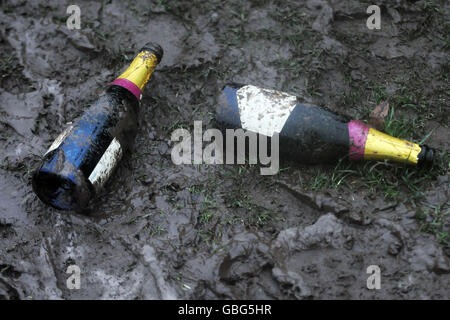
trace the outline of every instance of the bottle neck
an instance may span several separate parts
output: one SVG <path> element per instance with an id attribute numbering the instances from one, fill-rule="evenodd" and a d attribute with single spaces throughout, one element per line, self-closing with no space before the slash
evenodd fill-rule
<path id="1" fill-rule="evenodd" d="M 382 160 L 387 159 L 410 164 L 417 165 L 419 161 L 419 155 L 422 151 L 422 147 L 415 143 L 393 137 L 367 126 L 364 123 L 354 120 L 348 123 L 350 144 L 349 157 L 352 160 Z"/>
<path id="2" fill-rule="evenodd" d="M 110 85 L 115 85 L 123 87 L 128 90 L 140 101 L 142 96 L 142 92 L 151 75 L 156 67 L 158 63 L 158 58 L 155 53 L 148 51 L 141 51 L 132 62 L 129 66 L 118 78 L 113 81 Z"/>

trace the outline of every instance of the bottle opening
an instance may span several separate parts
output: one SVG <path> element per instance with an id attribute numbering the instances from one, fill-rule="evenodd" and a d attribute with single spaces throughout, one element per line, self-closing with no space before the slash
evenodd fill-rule
<path id="1" fill-rule="evenodd" d="M 426 145 L 421 145 L 421 151 L 418 156 L 418 164 L 421 166 L 427 166 L 432 165 L 434 158 L 434 149 L 431 148 Z"/>
<path id="2" fill-rule="evenodd" d="M 156 43 L 152 42 L 148 42 L 142 47 L 140 51 L 148 51 L 154 53 L 158 61 L 158 63 L 160 63 L 164 53 L 164 51 L 160 45 Z"/>

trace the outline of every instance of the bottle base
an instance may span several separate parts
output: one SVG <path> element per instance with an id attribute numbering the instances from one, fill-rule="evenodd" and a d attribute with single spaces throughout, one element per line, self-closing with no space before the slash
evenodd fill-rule
<path id="1" fill-rule="evenodd" d="M 93 191 L 92 191 L 89 183 L 81 172 L 73 173 L 66 175 L 39 170 L 34 173 L 32 184 L 33 189 L 41 201 L 59 210 L 73 210 L 78 212 L 87 206 L 92 196 Z"/>

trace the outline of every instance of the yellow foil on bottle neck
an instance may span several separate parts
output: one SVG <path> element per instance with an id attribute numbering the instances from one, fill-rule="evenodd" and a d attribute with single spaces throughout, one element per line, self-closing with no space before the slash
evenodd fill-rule
<path id="1" fill-rule="evenodd" d="M 417 144 L 396 138 L 371 128 L 370 127 L 365 145 L 364 156 L 364 160 L 382 160 L 387 159 L 399 162 L 414 164 L 418 164 L 418 156 L 422 148 Z"/>
<path id="2" fill-rule="evenodd" d="M 147 51 L 144 51 L 139 53 L 129 66 L 117 79 L 126 79 L 134 83 L 142 91 L 145 86 L 158 63 L 158 60 L 155 54 Z"/>

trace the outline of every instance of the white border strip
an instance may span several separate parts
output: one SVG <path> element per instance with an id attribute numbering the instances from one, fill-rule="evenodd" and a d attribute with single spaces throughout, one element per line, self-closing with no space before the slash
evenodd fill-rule
<path id="1" fill-rule="evenodd" d="M 290 114 L 297 104 L 297 97 L 280 91 L 265 89 L 250 85 L 247 85 L 240 88 L 237 92 L 237 98 L 241 123 L 243 129 L 248 130 L 271 137 L 276 133 L 280 133 Z"/>
<path id="2" fill-rule="evenodd" d="M 90 175 L 88 179 L 92 183 L 96 190 L 102 188 L 105 183 L 109 178 L 120 160 L 123 154 L 122 148 L 119 141 L 115 138 L 114 138 L 102 156 Z"/>

